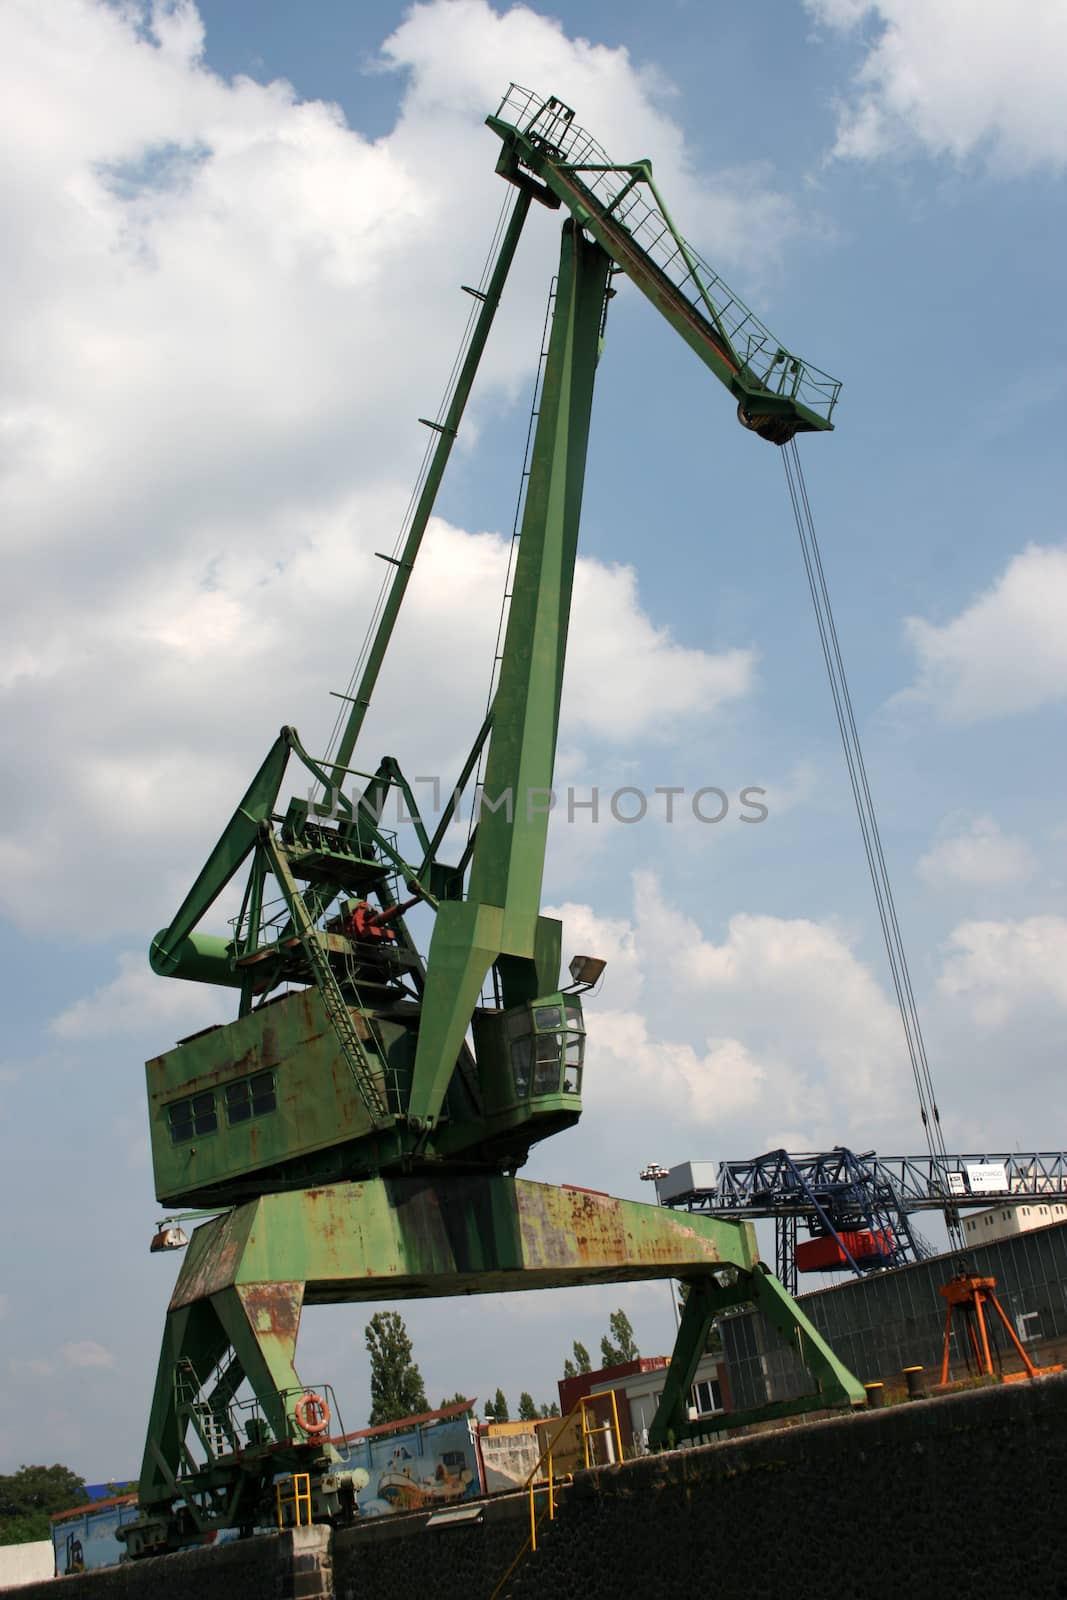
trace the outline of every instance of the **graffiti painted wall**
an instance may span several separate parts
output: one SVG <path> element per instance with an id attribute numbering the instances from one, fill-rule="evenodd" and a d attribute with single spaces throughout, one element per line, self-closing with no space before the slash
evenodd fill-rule
<path id="1" fill-rule="evenodd" d="M 416 1425 L 386 1434 L 349 1440 L 349 1457 L 338 1464 L 343 1468 L 364 1468 L 371 1478 L 367 1487 L 358 1493 L 358 1509 L 362 1516 L 373 1517 L 404 1511 L 432 1509 L 451 1505 L 483 1493 L 474 1427 L 469 1415 L 447 1420 Z"/>

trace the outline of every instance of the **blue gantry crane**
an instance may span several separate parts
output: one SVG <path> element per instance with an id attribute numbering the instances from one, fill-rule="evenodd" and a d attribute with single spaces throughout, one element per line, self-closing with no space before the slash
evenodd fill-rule
<path id="1" fill-rule="evenodd" d="M 795 1294 L 800 1274 L 807 1272 L 850 1272 L 858 1276 L 905 1265 L 936 1253 L 911 1222 L 912 1213 L 927 1210 L 951 1211 L 1028 1203 L 1036 1197 L 1046 1203 L 1067 1201 L 1067 1155 L 1063 1152 L 994 1153 L 878 1157 L 873 1150 L 858 1154 L 841 1145 L 829 1151 L 794 1153 L 778 1148 L 750 1160 L 715 1163 L 689 1162 L 655 1172 L 659 1203 L 672 1207 L 749 1219 L 774 1219 L 776 1236 L 776 1275 Z M 809 1237 L 797 1240 L 801 1224 Z"/>

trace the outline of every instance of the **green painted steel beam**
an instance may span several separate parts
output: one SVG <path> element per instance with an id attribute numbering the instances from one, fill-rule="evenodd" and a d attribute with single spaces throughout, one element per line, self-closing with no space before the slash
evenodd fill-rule
<path id="1" fill-rule="evenodd" d="M 679 1327 L 677 1340 L 657 1411 L 649 1430 L 649 1444 L 655 1449 L 715 1430 L 705 1422 L 689 1424 L 687 1399 L 714 1320 L 724 1312 L 747 1305 L 763 1315 L 780 1340 L 794 1350 L 811 1377 L 811 1393 L 744 1416 L 744 1421 L 757 1421 L 773 1415 L 794 1415 L 817 1409 L 864 1406 L 867 1398 L 862 1385 L 837 1357 L 796 1302 L 762 1262 L 747 1272 L 707 1274 L 691 1283 Z M 722 1426 L 741 1426 L 741 1418 L 730 1412 L 723 1417 Z"/>
<path id="2" fill-rule="evenodd" d="M 504 147 L 496 170 L 522 189 L 544 185 L 544 194 L 565 206 L 737 400 L 739 419 L 749 428 L 779 445 L 798 432 L 827 431 L 840 384 L 780 347 L 765 328 L 697 257 L 675 226 L 655 184 L 649 161 L 611 164 L 591 138 L 573 125 L 572 114 L 556 100 L 537 103 L 537 98 L 513 87 L 497 114 L 485 119 Z M 667 237 L 686 272 L 679 282 L 671 278 L 638 237 L 651 217 L 662 227 L 655 244 Z M 731 308 L 736 308 L 739 332 L 731 334 L 705 280 L 713 279 Z M 610 201 L 596 193 L 596 184 L 605 173 L 619 177 L 621 186 Z M 642 213 L 633 191 L 644 184 L 650 197 Z M 745 330 L 756 335 L 751 355 L 741 349 Z M 800 389 L 818 396 L 822 410 L 800 398 Z M 643 222 L 633 230 L 626 224 L 630 206 Z"/>
<path id="3" fill-rule="evenodd" d="M 758 1257 L 752 1225 L 500 1176 L 439 1179 L 378 1179 L 260 1197 L 195 1230 L 171 1303 L 172 1312 L 230 1288 L 303 1282 L 307 1304 L 441 1297 L 675 1277 L 699 1277 L 724 1264 L 751 1271 Z"/>
<path id="4" fill-rule="evenodd" d="M 765 1268 L 756 1275 L 754 1303 L 771 1327 L 785 1340 L 795 1340 L 798 1354 L 813 1377 L 820 1397 L 831 1396 L 830 1403 L 845 1403 L 855 1406 L 866 1405 L 866 1394 L 862 1385 L 835 1355 L 822 1336 L 778 1279 Z"/>
<path id="5" fill-rule="evenodd" d="M 436 1122 L 486 976 L 499 957 L 504 1007 L 553 991 L 560 981 L 558 939 L 539 911 L 557 733 L 592 402 L 610 262 L 569 220 L 563 230 L 558 281 L 499 681 L 494 700 L 482 800 L 465 902 L 440 905 L 428 953 L 426 986 L 408 1112 L 413 1126 L 430 1129 Z"/>
<path id="6" fill-rule="evenodd" d="M 498 686 L 493 703 L 493 723 L 484 778 L 484 796 L 468 891 L 471 900 L 501 907 L 527 934 L 539 910 L 579 527 L 592 406 L 610 264 L 603 250 L 587 241 L 574 223 L 563 228 L 557 290 Z"/>
<path id="7" fill-rule="evenodd" d="M 183 958 L 188 959 L 192 969 L 189 974 L 199 981 L 228 982 L 220 968 L 218 977 L 206 980 L 204 970 L 204 950 L 188 945 L 189 935 L 255 847 L 263 823 L 273 811 L 295 736 L 294 731 L 285 726 L 272 747 L 203 868 L 168 928 L 157 934 L 150 948 L 150 963 L 156 973 L 168 976 L 182 975 Z"/>

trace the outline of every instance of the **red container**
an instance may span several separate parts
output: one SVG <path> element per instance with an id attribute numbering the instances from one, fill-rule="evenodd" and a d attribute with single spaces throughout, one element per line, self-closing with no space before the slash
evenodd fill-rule
<path id="1" fill-rule="evenodd" d="M 834 1236 L 824 1236 L 797 1243 L 796 1259 L 798 1272 L 829 1271 L 847 1270 L 849 1264 L 845 1251 Z M 841 1232 L 840 1238 L 857 1263 L 872 1256 L 882 1255 L 892 1251 L 895 1244 L 890 1230 L 857 1230 Z"/>

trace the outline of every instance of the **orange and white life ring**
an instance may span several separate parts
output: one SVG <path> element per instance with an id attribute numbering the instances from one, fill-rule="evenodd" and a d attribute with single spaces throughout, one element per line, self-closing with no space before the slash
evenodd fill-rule
<path id="1" fill-rule="evenodd" d="M 330 1420 L 330 1409 L 326 1400 L 312 1391 L 307 1391 L 294 1406 L 294 1419 L 301 1431 L 310 1439 L 319 1439 L 326 1433 Z"/>

